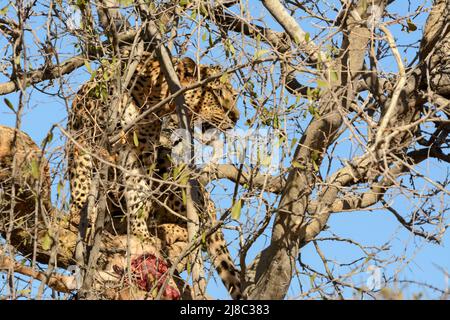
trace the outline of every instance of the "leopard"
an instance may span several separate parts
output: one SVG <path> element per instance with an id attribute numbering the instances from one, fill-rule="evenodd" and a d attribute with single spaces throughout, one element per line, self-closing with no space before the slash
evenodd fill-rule
<path id="1" fill-rule="evenodd" d="M 76 94 L 69 112 L 67 153 L 71 200 L 69 210 L 69 218 L 78 222 L 83 213 L 87 211 L 88 226 L 94 225 L 96 218 L 96 210 L 87 210 L 94 185 L 94 177 L 100 173 L 99 168 L 101 163 L 108 164 L 108 179 L 115 187 L 107 186 L 108 205 L 113 207 L 112 202 L 123 207 L 129 226 L 129 232 L 143 241 L 153 242 L 154 237 L 150 232 L 148 220 L 158 221 L 158 209 L 154 207 L 155 190 L 153 170 L 158 161 L 162 120 L 164 116 L 175 113 L 176 107 L 174 100 L 168 98 L 171 93 L 159 61 L 150 52 L 146 52 L 138 63 L 130 83 L 114 103 L 112 99 L 113 76 L 119 66 L 112 63 L 106 67 L 101 66 L 86 83 L 82 85 Z M 229 80 L 223 81 L 221 66 L 196 64 L 190 57 L 172 59 L 182 88 L 190 87 L 183 93 L 190 126 L 196 120 L 202 120 L 206 129 L 214 127 L 224 130 L 234 127 L 239 117 L 239 111 L 236 105 L 237 93 Z M 229 256 L 217 267 L 219 274 L 228 273 L 223 278 L 228 288 L 232 288 L 234 297 L 240 296 L 235 268 L 224 244 L 223 236 L 215 234 L 209 242 L 217 240 L 221 243 L 215 253 L 216 256 Z M 173 225 L 174 229 L 181 230 L 182 237 L 171 237 L 185 239 L 185 228 L 182 223 L 159 219 L 162 223 L 157 228 L 163 233 L 164 225 Z M 120 136 L 117 141 L 109 142 L 109 137 Z M 171 205 L 177 210 L 185 212 L 183 208 L 176 208 L 177 201 Z M 169 237 L 164 236 L 167 242 L 175 241 Z M 160 105 L 163 100 L 169 102 Z"/>
<path id="2" fill-rule="evenodd" d="M 202 241 L 213 265 L 223 282 L 230 296 L 235 300 L 242 300 L 241 285 L 238 270 L 234 264 L 221 228 L 214 228 L 217 223 L 217 210 L 214 202 L 204 183 L 200 179 L 196 179 L 195 187 L 197 202 L 196 208 L 199 218 Z M 163 244 L 163 248 L 173 248 L 174 245 L 185 249 L 188 244 L 187 215 L 187 210 L 182 188 L 178 187 L 175 183 L 161 185 L 158 202 L 154 205 L 153 209 L 156 222 L 152 233 L 157 235 Z M 174 182 L 183 180 L 186 164 L 176 160 L 172 157 L 181 146 L 180 136 L 174 135 L 174 131 L 179 127 L 177 115 L 169 115 L 164 118 L 157 158 L 156 176 L 161 180 Z M 215 127 L 212 131 L 218 133 Z M 216 229 L 210 233 L 211 228 Z"/>

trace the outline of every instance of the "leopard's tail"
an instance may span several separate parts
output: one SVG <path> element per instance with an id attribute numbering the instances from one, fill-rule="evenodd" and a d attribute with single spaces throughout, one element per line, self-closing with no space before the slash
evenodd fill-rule
<path id="1" fill-rule="evenodd" d="M 212 235 L 207 238 L 207 250 L 211 260 L 215 268 L 231 296 L 234 300 L 238 300 L 242 299 L 241 283 L 239 270 L 236 267 L 232 259 L 225 240 L 222 230 L 219 227 Z M 216 221 L 216 210 L 213 201 L 207 196 L 206 202 L 208 213 L 211 221 L 214 225 Z"/>

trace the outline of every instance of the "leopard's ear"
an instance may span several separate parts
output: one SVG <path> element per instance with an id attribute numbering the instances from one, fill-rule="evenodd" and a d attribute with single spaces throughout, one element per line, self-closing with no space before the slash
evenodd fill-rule
<path id="1" fill-rule="evenodd" d="M 195 61 L 188 57 L 185 57 L 181 59 L 181 62 L 179 68 L 185 78 L 189 77 L 193 77 L 196 76 L 197 72 L 197 65 L 195 62 Z"/>

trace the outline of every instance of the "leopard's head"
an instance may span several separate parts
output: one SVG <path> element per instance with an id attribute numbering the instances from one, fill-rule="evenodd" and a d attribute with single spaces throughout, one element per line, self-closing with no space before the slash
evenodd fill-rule
<path id="1" fill-rule="evenodd" d="M 188 108 L 192 114 L 194 120 L 201 120 L 204 131 L 210 128 L 217 128 L 221 130 L 226 130 L 234 127 L 239 118 L 239 111 L 236 105 L 237 99 L 237 92 L 232 86 L 228 76 L 223 76 L 224 73 L 220 66 L 214 66 L 202 65 L 198 66 L 189 58 L 183 58 L 181 62 L 186 76 L 190 72 L 190 84 L 209 79 L 211 79 L 200 87 L 187 91 L 184 96 Z"/>

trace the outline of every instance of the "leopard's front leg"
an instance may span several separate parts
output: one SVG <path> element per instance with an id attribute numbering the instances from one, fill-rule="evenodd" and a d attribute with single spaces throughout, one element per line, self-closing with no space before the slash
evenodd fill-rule
<path id="1" fill-rule="evenodd" d="M 147 225 L 147 220 L 152 207 L 150 180 L 148 174 L 145 169 L 141 164 L 134 148 L 127 143 L 120 152 L 119 157 L 124 170 L 123 174 L 124 194 L 126 203 L 127 215 L 129 222 L 131 234 L 139 238 L 143 241 L 148 242 L 152 241 Z"/>
<path id="2" fill-rule="evenodd" d="M 68 164 L 70 183 L 70 189 L 71 199 L 69 211 L 71 224 L 78 225 L 80 224 L 82 211 L 87 204 L 92 181 L 93 169 L 94 169 L 92 156 L 85 150 L 81 150 L 73 145 L 69 147 Z M 88 216 L 87 221 L 88 225 L 91 225 L 93 221 L 95 221 L 96 216 Z"/>

